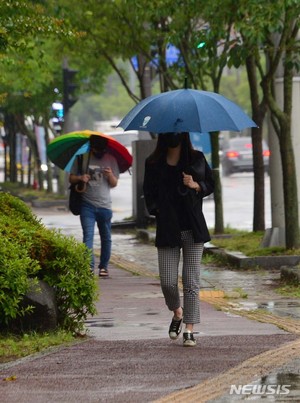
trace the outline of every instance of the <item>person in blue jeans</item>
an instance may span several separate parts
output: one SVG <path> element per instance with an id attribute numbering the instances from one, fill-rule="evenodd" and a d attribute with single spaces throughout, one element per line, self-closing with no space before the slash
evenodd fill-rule
<path id="1" fill-rule="evenodd" d="M 97 223 L 100 239 L 101 248 L 99 268 L 99 277 L 108 277 L 108 266 L 111 254 L 111 234 L 112 204 L 110 190 L 117 185 L 119 176 L 119 169 L 115 157 L 108 153 L 106 149 L 107 140 L 99 136 L 91 136 L 90 140 L 91 150 L 88 158 L 83 160 L 84 174 L 78 174 L 78 167 L 76 161 L 72 169 L 69 179 L 70 183 L 83 185 L 82 200 L 80 219 L 83 232 L 83 242 L 91 252 L 91 271 L 94 272 L 95 259 L 93 250 L 95 225 Z"/>

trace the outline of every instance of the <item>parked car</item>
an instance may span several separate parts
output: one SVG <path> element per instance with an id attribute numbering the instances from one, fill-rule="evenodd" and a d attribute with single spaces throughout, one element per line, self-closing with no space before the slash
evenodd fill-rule
<path id="1" fill-rule="evenodd" d="M 222 168 L 222 176 L 228 176 L 237 172 L 253 172 L 253 162 L 252 145 L 252 141 L 251 137 L 236 137 L 238 138 L 233 138 L 223 145 L 221 160 Z M 269 172 L 269 160 L 270 152 L 267 144 L 263 139 L 263 157 L 265 172 Z"/>

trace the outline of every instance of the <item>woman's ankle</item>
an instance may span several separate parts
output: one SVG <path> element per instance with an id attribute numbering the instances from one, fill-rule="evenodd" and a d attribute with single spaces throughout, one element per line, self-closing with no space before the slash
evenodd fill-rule
<path id="1" fill-rule="evenodd" d="M 193 325 L 191 324 L 186 324 L 184 331 L 185 332 L 189 332 L 193 333 Z"/>
<path id="2" fill-rule="evenodd" d="M 177 319 L 182 319 L 183 315 L 183 310 L 181 307 L 173 311 L 174 315 L 174 318 Z"/>

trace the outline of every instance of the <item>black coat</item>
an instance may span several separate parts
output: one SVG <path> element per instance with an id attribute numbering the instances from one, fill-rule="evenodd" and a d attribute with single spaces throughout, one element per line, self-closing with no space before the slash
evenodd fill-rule
<path id="1" fill-rule="evenodd" d="M 145 172 L 143 188 L 146 206 L 150 215 L 156 216 L 156 241 L 155 245 L 158 247 L 170 247 L 181 246 L 181 239 L 180 235 L 181 229 L 178 214 L 178 210 L 174 206 L 174 196 L 170 196 L 166 188 L 164 180 L 164 170 L 166 166 L 165 161 L 152 162 L 148 157 L 145 164 Z M 214 183 L 211 170 L 202 152 L 198 151 L 193 152 L 190 163 L 184 167 L 184 172 L 193 176 L 194 181 L 198 182 L 202 190 L 198 193 L 194 190 L 181 185 L 176 196 L 176 203 L 178 198 L 182 204 L 185 216 L 193 233 L 195 243 L 204 243 L 209 241 L 210 237 L 202 210 L 202 206 L 203 198 L 214 192 Z"/>

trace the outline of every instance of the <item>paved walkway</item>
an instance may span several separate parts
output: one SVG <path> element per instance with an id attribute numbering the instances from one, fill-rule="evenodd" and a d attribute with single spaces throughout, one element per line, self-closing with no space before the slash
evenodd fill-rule
<path id="1" fill-rule="evenodd" d="M 217 275 L 205 276 L 201 293 L 201 323 L 196 329 L 197 347 L 184 349 L 181 336 L 175 343 L 168 338 L 168 328 L 171 317 L 164 303 L 155 266 L 156 255 L 154 247 L 137 243 L 133 236 L 126 238 L 114 233 L 114 249 L 110 269 L 110 279 L 98 279 L 101 297 L 97 303 L 98 314 L 87 321 L 88 337 L 71 346 L 58 348 L 12 363 L 0 366 L 0 401 L 6 403 L 123 402 L 222 402 L 242 401 L 247 395 L 230 394 L 231 385 L 238 387 L 255 382 L 262 385 L 290 385 L 286 401 L 300 401 L 300 325 L 297 316 L 251 309 L 260 301 L 273 299 L 271 275 L 257 273 L 255 291 L 255 277 L 250 277 L 247 288 L 247 273 L 242 283 L 232 276 L 233 281 L 248 289 L 249 297 L 246 301 L 220 298 L 221 294 L 213 292 L 220 288 Z M 271 401 L 285 401 L 284 396 L 279 394 Z M 53 216 L 46 224 L 50 226 L 57 225 Z M 65 232 L 70 231 L 66 225 Z"/>
<path id="2" fill-rule="evenodd" d="M 135 275 L 111 265 L 110 270 L 110 279 L 98 279 L 101 294 L 98 304 L 98 315 L 88 320 L 89 337 L 84 341 L 69 347 L 64 347 L 0 367 L 0 377 L 7 380 L 0 383 L 1 403 L 94 402 L 137 402 L 168 401 L 199 402 L 228 395 L 232 384 L 246 384 L 269 374 L 275 368 L 300 357 L 300 341 L 297 335 L 286 332 L 271 324 L 262 323 L 216 309 L 212 304 L 202 301 L 201 306 L 202 323 L 198 326 L 197 348 L 183 348 L 181 338 L 174 342 L 168 339 L 167 332 L 171 314 L 166 310 L 160 290 L 158 279 L 143 275 Z"/>

